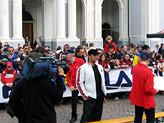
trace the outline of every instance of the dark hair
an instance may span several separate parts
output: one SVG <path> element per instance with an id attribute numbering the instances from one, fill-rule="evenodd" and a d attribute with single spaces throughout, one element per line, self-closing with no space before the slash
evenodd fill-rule
<path id="1" fill-rule="evenodd" d="M 88 47 L 88 43 L 85 43 L 84 46 Z"/>
<path id="2" fill-rule="evenodd" d="M 105 62 L 107 62 L 108 58 L 107 60 L 107 55 L 104 53 L 102 53 L 99 59 L 100 62 L 102 62 L 101 58 L 103 57 L 101 56 L 105 56 Z"/>
<path id="3" fill-rule="evenodd" d="M 76 53 L 79 53 L 81 49 L 82 49 L 84 48 L 80 45 L 78 45 L 76 49 Z"/>
<path id="4" fill-rule="evenodd" d="M 25 44 L 24 46 L 23 44 L 23 48 L 25 48 L 27 46 L 28 48 L 28 45 Z"/>
<path id="5" fill-rule="evenodd" d="M 109 49 L 113 49 L 114 48 L 113 45 L 109 45 L 108 47 Z"/>
<path id="6" fill-rule="evenodd" d="M 141 59 L 142 61 L 146 61 L 150 58 L 148 58 L 147 55 L 142 55 Z"/>
<path id="7" fill-rule="evenodd" d="M 58 46 L 56 50 L 56 51 L 61 49 L 63 47 L 59 46 Z"/>
<path id="8" fill-rule="evenodd" d="M 24 48 L 21 47 L 17 49 L 19 50 L 17 51 L 19 51 Z"/>
<path id="9" fill-rule="evenodd" d="M 142 50 L 146 50 L 151 48 L 147 45 L 143 45 L 145 46 L 142 46 Z"/>
<path id="10" fill-rule="evenodd" d="M 44 48 L 42 47 L 38 47 L 35 51 L 35 52 L 40 53 L 42 53 L 43 55 L 44 51 Z"/>
<path id="11" fill-rule="evenodd" d="M 159 60 L 162 55 L 163 54 L 160 54 L 156 55 L 156 60 Z"/>
<path id="12" fill-rule="evenodd" d="M 93 47 L 94 45 L 94 43 L 89 43 L 89 47 Z"/>
<path id="13" fill-rule="evenodd" d="M 50 46 L 44 46 L 44 48 L 48 47 L 50 50 Z"/>

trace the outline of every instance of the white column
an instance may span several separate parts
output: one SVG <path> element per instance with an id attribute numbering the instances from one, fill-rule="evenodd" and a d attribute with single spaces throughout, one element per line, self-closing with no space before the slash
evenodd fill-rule
<path id="1" fill-rule="evenodd" d="M 56 38 L 59 39 L 65 39 L 65 0 L 56 0 Z"/>
<path id="2" fill-rule="evenodd" d="M 95 39 L 100 40 L 98 41 L 103 41 L 102 36 L 102 1 L 94 1 L 96 2 L 95 7 Z"/>
<path id="3" fill-rule="evenodd" d="M 3 39 L 7 40 L 11 39 L 9 37 L 9 4 L 8 0 L 0 0 L 0 39 L 4 40 Z"/>
<path id="4" fill-rule="evenodd" d="M 68 38 L 71 39 L 77 39 L 76 32 L 76 25 L 77 27 L 76 18 L 76 0 L 68 0 Z"/>
<path id="5" fill-rule="evenodd" d="M 22 40 L 23 39 L 22 34 L 22 0 L 13 0 L 13 38 L 11 39 L 18 40 Z"/>

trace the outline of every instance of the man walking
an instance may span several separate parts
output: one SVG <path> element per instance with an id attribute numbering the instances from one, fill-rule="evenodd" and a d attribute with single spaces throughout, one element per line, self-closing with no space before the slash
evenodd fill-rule
<path id="1" fill-rule="evenodd" d="M 131 100 L 131 104 L 135 105 L 135 123 L 142 123 L 142 117 L 144 110 L 146 115 L 147 121 L 147 123 L 154 123 L 155 115 L 155 102 L 154 95 L 159 91 L 154 89 L 154 75 L 152 72 L 152 70 L 147 67 L 150 61 L 151 56 L 150 55 L 149 53 L 145 52 L 141 54 L 141 63 L 133 67 L 132 75 L 133 77 L 133 83 L 132 88 L 129 99 Z"/>
<path id="2" fill-rule="evenodd" d="M 70 88 L 71 93 L 72 91 L 72 101 L 71 105 L 72 109 L 72 117 L 70 121 L 70 123 L 74 123 L 77 119 L 77 108 L 78 94 L 79 92 L 76 87 L 76 73 L 78 68 L 85 63 L 83 59 L 79 58 L 76 58 L 74 54 L 74 51 L 72 50 L 67 50 L 66 53 L 67 54 L 66 57 L 69 62 L 67 63 L 70 68 L 68 72 L 67 73 L 67 78 L 66 76 L 68 85 Z"/>
<path id="3" fill-rule="evenodd" d="M 80 92 L 84 99 L 83 106 L 83 114 L 80 123 L 96 121 L 100 121 L 101 119 L 103 108 L 104 95 L 106 95 L 106 91 L 104 75 L 104 71 L 102 66 L 98 64 L 96 64 L 96 62 L 98 59 L 98 54 L 97 50 L 93 49 L 90 49 L 88 53 L 89 60 L 88 63 L 83 64 L 78 70 L 77 73 L 77 77 L 76 79 L 78 88 Z"/>

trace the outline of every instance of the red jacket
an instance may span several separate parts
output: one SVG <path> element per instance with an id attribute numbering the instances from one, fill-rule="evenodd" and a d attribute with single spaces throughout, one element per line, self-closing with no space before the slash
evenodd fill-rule
<path id="1" fill-rule="evenodd" d="M 13 83 L 16 76 L 17 76 L 17 72 L 13 69 L 11 71 L 7 71 L 7 69 L 5 69 L 1 74 L 1 80 L 3 84 L 9 83 Z"/>
<path id="2" fill-rule="evenodd" d="M 117 48 L 115 43 L 111 42 L 110 43 L 106 42 L 104 45 L 104 53 L 109 53 L 109 47 L 108 49 L 109 45 L 113 45 L 114 51 L 118 53 Z"/>
<path id="3" fill-rule="evenodd" d="M 79 58 L 77 58 L 75 57 L 73 64 L 70 62 L 67 63 L 70 68 L 68 72 L 67 73 L 67 77 L 66 75 L 68 85 L 69 87 L 74 86 L 72 87 L 76 88 L 76 73 L 78 68 L 85 63 L 83 59 Z"/>
<path id="4" fill-rule="evenodd" d="M 125 65 L 129 65 L 129 68 L 132 64 L 133 63 L 129 60 L 121 59 L 120 64 L 121 67 L 124 68 L 127 66 Z"/>
<path id="5" fill-rule="evenodd" d="M 108 68 L 109 62 L 106 62 L 98 61 L 99 64 L 103 66 L 103 68 Z"/>
<path id="6" fill-rule="evenodd" d="M 154 88 L 154 76 L 151 69 L 150 69 L 145 65 L 141 63 L 139 63 L 139 64 L 133 67 L 132 75 L 133 77 L 133 81 L 132 88 L 129 98 L 131 100 L 131 104 L 138 106 L 143 107 L 146 109 L 154 108 L 156 106 L 155 103 L 154 95 L 156 94 L 156 90 Z"/>

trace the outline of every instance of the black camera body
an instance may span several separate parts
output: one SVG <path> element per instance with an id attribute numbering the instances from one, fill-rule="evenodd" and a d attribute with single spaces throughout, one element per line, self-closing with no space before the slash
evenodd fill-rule
<path id="1" fill-rule="evenodd" d="M 58 68 L 59 66 L 63 69 L 65 74 L 67 73 L 70 68 L 65 61 L 61 61 L 53 57 L 40 57 L 35 59 L 29 58 L 27 61 L 25 66 L 23 70 L 23 74 L 27 80 L 29 80 L 33 79 L 37 77 L 44 76 L 49 76 L 50 78 L 50 73 L 58 73 Z"/>

